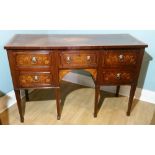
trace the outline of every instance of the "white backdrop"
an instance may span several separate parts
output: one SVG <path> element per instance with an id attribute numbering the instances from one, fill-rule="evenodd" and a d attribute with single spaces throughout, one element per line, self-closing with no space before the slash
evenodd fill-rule
<path id="1" fill-rule="evenodd" d="M 73 30 L 80 29 L 85 30 L 99 29 L 104 30 L 102 29 L 125 30 L 135 30 L 154 29 L 155 25 L 154 14 L 155 14 L 154 10 L 154 0 L 10 0 L 0 0 L 0 29 L 14 29 L 19 30 L 28 29 L 32 30 L 33 29 L 37 30 L 44 29 L 60 29 L 65 30 L 63 29 Z"/>

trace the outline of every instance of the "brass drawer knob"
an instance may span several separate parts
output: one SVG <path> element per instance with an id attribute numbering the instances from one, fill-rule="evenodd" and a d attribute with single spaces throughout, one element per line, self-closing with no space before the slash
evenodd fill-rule
<path id="1" fill-rule="evenodd" d="M 88 54 L 87 59 L 87 61 L 90 61 L 91 58 Z"/>
<path id="2" fill-rule="evenodd" d="M 34 77 L 34 81 L 38 81 L 39 79 L 39 78 L 36 74 Z"/>
<path id="3" fill-rule="evenodd" d="M 32 63 L 36 63 L 37 62 L 37 58 L 36 57 L 32 57 Z"/>
<path id="4" fill-rule="evenodd" d="M 71 62 L 71 57 L 69 56 L 66 57 L 67 64 L 70 64 Z"/>
<path id="5" fill-rule="evenodd" d="M 121 79 L 121 73 L 117 73 L 116 75 L 116 79 L 119 80 Z"/>
<path id="6" fill-rule="evenodd" d="M 123 62 L 124 60 L 124 55 L 121 54 L 118 56 L 120 61 Z"/>

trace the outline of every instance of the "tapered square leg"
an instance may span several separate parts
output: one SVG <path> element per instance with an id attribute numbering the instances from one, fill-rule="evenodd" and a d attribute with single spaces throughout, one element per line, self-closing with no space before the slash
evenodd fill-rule
<path id="1" fill-rule="evenodd" d="M 61 106 L 60 93 L 60 88 L 56 88 L 55 90 L 56 94 L 56 99 L 57 113 L 57 119 L 60 120 L 61 116 Z"/>
<path id="2" fill-rule="evenodd" d="M 128 103 L 127 116 L 130 116 L 132 104 L 133 101 L 136 88 L 136 84 L 132 84 L 131 86 L 129 99 Z"/>
<path id="3" fill-rule="evenodd" d="M 23 122 L 24 122 L 23 110 L 22 105 L 20 94 L 20 90 L 15 90 L 15 94 L 17 102 L 18 109 L 20 116 L 20 121 Z"/>
<path id="4" fill-rule="evenodd" d="M 116 85 L 116 92 L 115 96 L 118 97 L 119 96 L 120 86 L 119 84 L 117 87 Z"/>
<path id="5" fill-rule="evenodd" d="M 1 118 L 0 120 L 0 125 L 2 125 Z"/>
<path id="6" fill-rule="evenodd" d="M 95 98 L 94 111 L 94 117 L 97 117 L 98 109 L 98 101 L 100 90 L 100 86 L 95 86 Z"/>
<path id="7" fill-rule="evenodd" d="M 29 101 L 29 97 L 28 90 L 25 90 L 25 95 L 26 101 Z"/>

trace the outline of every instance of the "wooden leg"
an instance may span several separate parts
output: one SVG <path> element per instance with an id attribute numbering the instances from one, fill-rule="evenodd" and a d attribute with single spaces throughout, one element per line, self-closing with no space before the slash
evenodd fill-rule
<path id="1" fill-rule="evenodd" d="M 57 88 L 55 89 L 56 93 L 56 99 L 57 113 L 57 119 L 60 120 L 61 116 L 61 107 L 60 94 L 60 88 Z"/>
<path id="2" fill-rule="evenodd" d="M 134 85 L 131 85 L 130 94 L 128 104 L 127 116 L 130 116 L 131 109 L 134 96 L 136 88 L 136 84 L 132 84 Z"/>
<path id="3" fill-rule="evenodd" d="M 95 99 L 94 112 L 94 117 L 97 117 L 98 109 L 98 101 L 100 89 L 100 86 L 95 86 Z"/>
<path id="4" fill-rule="evenodd" d="M 25 95 L 26 101 L 29 101 L 29 97 L 28 90 L 25 90 Z"/>
<path id="5" fill-rule="evenodd" d="M 116 87 L 116 92 L 115 96 L 118 97 L 119 95 L 120 85 L 119 85 L 117 86 Z"/>
<path id="6" fill-rule="evenodd" d="M 17 103 L 18 108 L 20 116 L 20 121 L 23 122 L 24 122 L 24 118 L 23 113 L 22 104 L 20 94 L 20 90 L 15 90 L 15 92 Z"/>

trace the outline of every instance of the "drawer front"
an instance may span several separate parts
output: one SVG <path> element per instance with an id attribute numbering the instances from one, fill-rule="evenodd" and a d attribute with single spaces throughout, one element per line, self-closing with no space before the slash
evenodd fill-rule
<path id="1" fill-rule="evenodd" d="M 135 77 L 134 75 L 136 75 L 131 71 L 126 70 L 122 70 L 116 69 L 118 70 L 114 70 L 110 69 L 112 70 L 105 69 L 102 73 L 101 78 L 102 76 L 101 80 L 102 78 L 102 84 L 111 84 L 109 85 L 116 84 L 128 84 L 133 82 Z"/>
<path id="2" fill-rule="evenodd" d="M 17 54 L 16 52 L 16 66 L 19 67 L 37 67 L 41 66 L 45 67 L 46 66 L 50 66 L 51 64 L 51 57 L 49 53 L 45 54 L 36 53 L 36 52 L 32 53 L 28 53 L 24 52 L 26 53 L 21 52 L 23 53 L 18 52 Z"/>
<path id="3" fill-rule="evenodd" d="M 60 57 L 61 61 L 60 59 L 61 62 L 60 63 L 61 67 L 65 68 L 70 67 L 68 68 L 79 67 L 96 67 L 97 65 L 97 55 L 94 53 L 79 53 L 75 52 L 77 53 L 61 53 L 60 55 L 61 59 Z"/>
<path id="4" fill-rule="evenodd" d="M 138 55 L 137 57 L 138 52 L 131 50 L 107 50 L 107 52 L 105 52 L 103 60 L 103 66 L 113 66 L 111 67 L 122 66 L 126 65 L 129 66 L 133 66 L 137 64 L 138 62 Z"/>
<path id="5" fill-rule="evenodd" d="M 52 80 L 53 82 L 52 75 L 50 72 L 43 73 L 37 72 L 30 73 L 30 72 L 28 73 L 24 72 L 20 72 L 19 77 L 19 83 L 20 87 L 37 87 L 44 86 L 48 86 L 52 85 Z"/>

